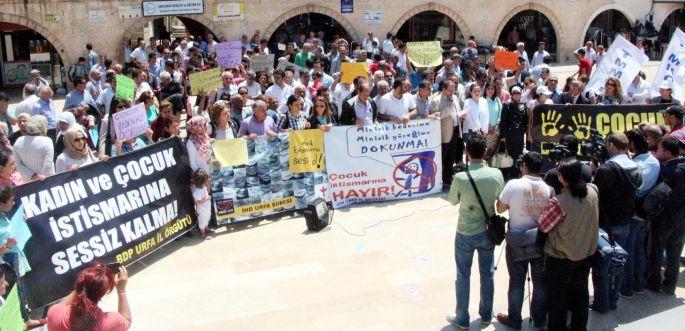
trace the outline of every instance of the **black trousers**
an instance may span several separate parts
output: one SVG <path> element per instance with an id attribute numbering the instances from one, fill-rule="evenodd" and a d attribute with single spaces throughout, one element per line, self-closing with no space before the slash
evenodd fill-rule
<path id="1" fill-rule="evenodd" d="M 464 145 L 463 140 L 460 136 L 458 127 L 454 127 L 452 138 L 448 143 L 442 143 L 441 147 L 442 157 L 442 169 L 443 184 L 450 185 L 454 174 L 454 164 L 462 161 L 463 157 Z"/>
<path id="2" fill-rule="evenodd" d="M 548 303 L 549 307 L 548 326 L 548 330 L 552 331 L 561 330 L 587 330 L 589 297 L 588 282 L 592 256 L 579 261 L 574 261 L 546 256 L 544 269 L 545 277 L 545 284 L 548 291 Z M 571 322 L 570 327 L 566 324 L 568 311 L 571 311 Z"/>
<path id="3" fill-rule="evenodd" d="M 666 220 L 660 219 L 656 219 L 652 223 L 649 235 L 649 241 L 650 245 L 647 272 L 647 287 L 654 289 L 660 289 L 667 293 L 672 294 L 675 290 L 678 277 L 680 262 L 680 257 L 683 247 L 683 238 L 684 232 L 682 227 L 675 227 L 670 224 L 666 225 Z M 662 278 L 661 272 L 664 250 L 666 257 L 666 267 Z"/>

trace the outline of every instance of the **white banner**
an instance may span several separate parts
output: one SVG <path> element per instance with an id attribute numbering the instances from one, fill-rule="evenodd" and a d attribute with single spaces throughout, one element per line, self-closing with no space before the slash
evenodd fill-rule
<path id="1" fill-rule="evenodd" d="M 334 208 L 338 208 L 357 202 L 371 202 L 413 198 L 442 192 L 442 167 L 440 129 L 440 122 L 433 120 L 413 121 L 406 125 L 398 125 L 387 123 L 363 127 L 349 126 L 333 127 L 330 133 L 325 133 L 326 165 Z"/>
<path id="2" fill-rule="evenodd" d="M 671 82 L 673 98 L 682 102 L 683 98 L 682 84 L 685 82 L 685 66 L 683 65 L 685 62 L 685 33 L 678 28 L 676 28 L 661 62 L 661 65 L 652 84 L 651 93 L 651 97 L 659 96 L 659 86 L 663 81 L 667 81 Z"/>
<path id="3" fill-rule="evenodd" d="M 143 16 L 147 17 L 150 16 L 169 16 L 189 14 L 203 14 L 204 12 L 203 0 L 165 0 L 161 1 L 143 1 Z"/>
<path id="4" fill-rule="evenodd" d="M 628 86 L 639 72 L 644 64 L 648 62 L 648 58 L 643 51 L 638 48 L 620 35 L 617 35 L 616 38 L 609 48 L 602 60 L 597 66 L 585 90 L 591 90 L 597 93 L 603 93 L 606 80 L 610 77 L 616 77 L 620 82 L 625 95 Z"/>

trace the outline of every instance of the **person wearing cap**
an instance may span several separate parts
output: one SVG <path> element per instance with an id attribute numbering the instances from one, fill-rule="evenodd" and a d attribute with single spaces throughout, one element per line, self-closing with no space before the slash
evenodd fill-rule
<path id="1" fill-rule="evenodd" d="M 590 101 L 583 95 L 582 90 L 582 83 L 581 81 L 573 79 L 570 84 L 570 91 L 562 93 L 560 101 L 561 104 L 571 105 L 580 104 L 590 104 Z"/>
<path id="2" fill-rule="evenodd" d="M 534 96 L 535 98 L 528 103 L 528 106 L 531 110 L 535 108 L 536 106 L 544 104 L 553 104 L 553 101 L 549 98 L 552 94 L 552 92 L 545 86 L 539 86 L 535 91 Z"/>
<path id="3" fill-rule="evenodd" d="M 664 123 L 672 129 L 664 136 L 672 136 L 677 138 L 681 143 L 681 151 L 685 145 L 685 128 L 683 125 L 683 118 L 685 114 L 685 111 L 682 106 L 674 105 L 660 111 L 663 115 Z"/>
<path id="4" fill-rule="evenodd" d="M 623 91 L 621 85 L 620 80 L 614 77 L 609 77 L 605 83 L 604 92 L 599 103 L 599 104 L 604 105 L 619 105 L 623 103 Z"/>
<path id="5" fill-rule="evenodd" d="M 41 76 L 41 74 L 40 70 L 36 69 L 32 69 L 30 72 L 30 78 L 28 83 L 32 84 L 36 87 L 36 91 L 39 91 L 41 87 L 45 86 L 49 86 L 49 82 Z M 26 95 L 23 95 L 23 98 L 26 98 Z"/>
<path id="6" fill-rule="evenodd" d="M 503 105 L 500 117 L 499 127 L 500 135 L 499 141 L 505 143 L 506 149 L 510 156 L 515 160 L 522 154 L 525 145 L 524 138 L 528 131 L 529 115 L 528 109 L 522 99 L 522 89 L 518 86 L 514 86 L 511 90 L 511 100 Z M 503 175 L 507 178 L 516 178 L 518 169 L 513 167 L 504 170 Z"/>
<path id="7" fill-rule="evenodd" d="M 649 104 L 670 104 L 674 103 L 680 105 L 680 101 L 674 98 L 673 97 L 673 82 L 665 80 L 660 83 L 658 87 L 659 91 L 659 96 L 654 97 L 650 100 Z"/>

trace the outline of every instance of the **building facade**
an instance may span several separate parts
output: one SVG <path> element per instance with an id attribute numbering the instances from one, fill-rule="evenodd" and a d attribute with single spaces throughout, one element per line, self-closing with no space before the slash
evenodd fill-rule
<path id="1" fill-rule="evenodd" d="M 657 31 L 667 37 L 676 26 L 685 23 L 684 1 L 620 0 L 508 0 L 482 1 L 465 0 L 401 1 L 358 0 L 352 1 L 321 0 L 194 0 L 203 2 L 203 13 L 176 15 L 179 19 L 193 23 L 218 36 L 237 41 L 244 34 L 252 36 L 256 29 L 273 46 L 292 39 L 294 34 L 305 31 L 312 26 L 322 29 L 335 28 L 353 39 L 360 40 L 371 30 L 381 43 L 389 31 L 404 40 L 434 40 L 439 37 L 445 45 L 460 45 L 470 36 L 474 36 L 479 45 L 508 44 L 516 40 L 526 42 L 527 48 L 533 50 L 537 41 L 546 41 L 557 62 L 572 62 L 572 52 L 589 39 L 607 44 L 615 33 L 630 29 L 637 22 L 651 21 Z M 92 43 L 96 51 L 121 62 L 120 40 L 124 37 L 142 37 L 144 28 L 159 16 L 146 17 L 142 15 L 142 1 L 124 0 L 1 0 L 0 5 L 0 23 L 3 85 L 20 82 L 21 69 L 41 63 L 46 67 L 60 64 L 67 68 L 81 56 L 86 56 L 85 43 Z M 661 41 L 655 36 L 652 41 L 658 51 Z M 230 18 L 221 15 L 228 11 Z"/>

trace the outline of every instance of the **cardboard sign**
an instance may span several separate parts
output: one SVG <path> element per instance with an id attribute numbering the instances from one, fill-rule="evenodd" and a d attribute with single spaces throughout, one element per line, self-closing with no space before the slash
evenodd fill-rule
<path id="1" fill-rule="evenodd" d="M 360 76 L 368 78 L 368 69 L 365 62 L 342 62 L 341 65 L 341 74 L 342 72 L 341 82 L 346 83 L 352 83 L 355 77 Z"/>
<path id="2" fill-rule="evenodd" d="M 115 95 L 117 99 L 124 100 L 133 100 L 135 95 L 135 85 L 134 81 L 130 78 L 126 76 L 120 75 L 116 75 L 116 91 Z"/>
<path id="3" fill-rule="evenodd" d="M 250 64 L 250 69 L 256 72 L 262 71 L 266 72 L 273 69 L 273 67 L 275 56 L 274 54 L 257 54 L 251 59 Z"/>
<path id="4" fill-rule="evenodd" d="M 291 173 L 300 173 L 321 171 L 325 169 L 324 160 L 324 150 L 323 131 L 316 129 L 310 129 L 312 130 L 294 131 L 290 132 L 289 159 L 289 168 Z"/>
<path id="5" fill-rule="evenodd" d="M 218 160 L 222 167 L 228 167 L 246 164 L 248 160 L 248 153 L 246 140 L 242 138 L 235 138 L 237 139 L 220 140 L 215 141 L 212 146 L 215 158 Z"/>
<path id="6" fill-rule="evenodd" d="M 294 71 L 298 72 L 304 70 L 306 71 L 306 69 L 304 68 L 287 61 L 282 61 L 284 62 L 279 62 L 277 68 L 279 70 L 284 70 L 288 68 L 292 68 Z"/>
<path id="7" fill-rule="evenodd" d="M 189 76 L 191 91 L 191 95 L 198 95 L 199 92 L 203 92 L 207 93 L 222 86 L 221 77 L 221 71 L 218 67 L 213 69 L 209 70 L 190 74 Z"/>
<path id="8" fill-rule="evenodd" d="M 241 63 L 242 57 L 242 46 L 241 41 L 228 41 L 216 45 L 216 60 L 218 65 L 223 68 L 234 68 L 238 67 Z"/>
<path id="9" fill-rule="evenodd" d="M 3 331 L 24 331 L 24 321 L 22 317 L 20 308 L 21 304 L 19 298 L 17 286 L 13 286 L 8 297 L 7 298 L 2 308 L 0 308 L 0 325 Z"/>
<path id="10" fill-rule="evenodd" d="M 149 125 L 148 125 L 145 107 L 144 103 L 141 103 L 127 109 L 116 113 L 112 117 L 114 122 L 116 138 L 118 140 L 125 141 L 139 136 L 147 131 Z"/>
<path id="11" fill-rule="evenodd" d="M 495 58 L 494 63 L 495 67 L 501 70 L 518 70 L 518 59 L 519 55 L 517 52 L 509 51 L 495 51 Z"/>
<path id="12" fill-rule="evenodd" d="M 427 41 L 423 42 L 407 42 L 407 47 L 408 57 L 412 64 L 417 67 L 434 67 L 442 64 L 442 49 L 439 41 Z"/>

